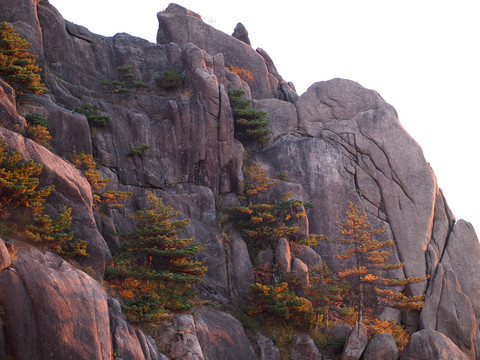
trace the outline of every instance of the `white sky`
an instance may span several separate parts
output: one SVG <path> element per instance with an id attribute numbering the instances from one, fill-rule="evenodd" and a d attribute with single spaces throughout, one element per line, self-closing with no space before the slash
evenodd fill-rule
<path id="1" fill-rule="evenodd" d="M 480 196 L 478 176 L 480 176 L 478 135 L 480 131 L 480 117 L 478 107 L 480 103 L 480 22 L 478 18 L 478 0 L 326 0 L 306 1 L 261 0 L 223 1 L 179 0 L 175 2 L 200 14 L 204 21 L 231 35 L 237 22 L 242 22 L 247 29 L 253 48 L 261 47 L 269 53 L 283 78 L 294 83 L 300 95 L 314 82 L 339 77 L 354 80 L 367 88 L 374 89 L 397 110 L 402 124 L 421 146 L 437 177 L 439 183 L 454 214 L 472 223 L 476 229 L 480 229 Z M 171 1 L 155 0 L 82 0 L 49 0 L 67 20 L 85 26 L 95 33 L 111 36 L 118 32 L 125 32 L 155 42 L 158 24 L 156 13 L 165 9 Z"/>

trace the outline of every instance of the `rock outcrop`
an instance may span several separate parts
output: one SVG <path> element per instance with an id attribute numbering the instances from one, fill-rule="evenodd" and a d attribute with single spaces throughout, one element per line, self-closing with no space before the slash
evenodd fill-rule
<path id="1" fill-rule="evenodd" d="M 3 330 L 9 354 L 17 359 L 111 359 L 115 351 L 121 351 L 125 354 L 130 354 L 128 359 L 160 359 L 155 347 L 140 331 L 136 335 L 118 312 L 109 312 L 109 302 L 106 292 L 99 283 L 82 271 L 74 267 L 57 256 L 48 252 L 43 252 L 20 242 L 15 242 L 16 254 L 14 266 L 0 272 L 0 307 L 2 308 Z"/>
<path id="2" fill-rule="evenodd" d="M 256 266 L 277 266 L 279 282 L 293 275 L 308 284 L 310 267 L 325 264 L 334 271 L 339 270 L 338 243 L 323 241 L 310 249 L 281 237 L 253 257 L 240 233 L 225 225 L 225 208 L 241 204 L 244 164 L 257 163 L 278 184 L 253 198 L 260 202 L 276 201 L 289 191 L 295 199 L 313 203 L 313 209 L 297 208 L 298 218 L 288 221 L 299 228 L 295 239 L 315 233 L 337 238 L 349 201 L 364 207 L 374 228 L 386 227 L 379 240 L 393 239 L 394 245 L 388 263 L 405 263 L 404 270 L 388 270 L 387 276 L 396 279 L 431 276 L 402 290 L 409 295 L 427 295 L 421 314 L 408 315 L 375 309 L 377 315 L 406 325 L 414 333 L 401 359 L 480 359 L 480 278 L 470 275 L 480 273 L 480 247 L 475 232 L 469 223 L 455 219 L 418 144 L 403 130 L 394 108 L 377 93 L 349 80 L 339 79 L 315 83 L 301 96 L 281 77 L 266 50 L 251 48 L 246 30 L 238 26 L 233 37 L 223 33 L 204 23 L 199 15 L 174 3 L 158 14 L 157 45 L 124 33 L 105 38 L 67 20 L 46 0 L 19 0 L 0 3 L 0 21 L 8 21 L 33 44 L 32 50 L 37 56 L 49 94 L 16 97 L 13 89 L 0 78 L 0 138 L 5 140 L 9 149 L 44 166 L 40 178 L 41 186 L 55 184 L 55 190 L 46 202 L 47 213 L 57 213 L 62 206 L 72 207 L 74 236 L 88 242 L 88 258 L 78 265 L 96 276 L 97 280 L 53 254 L 35 249 L 13 239 L 4 238 L 9 249 L 0 244 L 0 360 L 9 354 L 17 359 L 112 359 L 166 359 L 157 349 L 161 350 L 171 359 L 279 359 L 281 350 L 261 333 L 247 333 L 235 317 L 213 307 L 197 306 L 192 314 L 177 314 L 149 337 L 128 323 L 117 299 L 110 299 L 100 284 L 112 251 L 122 245 L 116 233 L 132 229 L 132 215 L 145 204 L 145 197 L 150 191 L 181 212 L 179 217 L 191 220 L 184 234 L 207 246 L 198 258 L 204 258 L 209 271 L 197 289 L 202 299 L 235 312 L 248 302 Z M 266 112 L 271 132 L 266 145 L 242 143 L 235 137 L 235 124 L 227 90 L 241 87 L 255 109 Z M 100 175 L 111 178 L 107 189 L 134 193 L 122 208 L 111 207 L 100 213 L 92 208 L 93 196 L 88 182 L 68 160 L 80 151 L 96 156 Z M 390 337 L 378 336 L 368 344 L 361 324 L 351 331 L 342 357 L 359 359 L 366 346 L 365 359 L 384 352 L 384 358 L 397 358 Z M 51 124 L 51 151 L 22 136 L 27 113 L 41 113 Z M 292 359 L 319 359 L 323 358 L 309 334 L 295 333 L 288 350 Z M 159 88 L 157 80 L 167 69 L 175 69 L 185 80 L 179 89 Z M 96 126 L 74 108 L 90 105 L 109 118 L 105 127 Z M 252 73 L 253 80 L 243 79 L 230 65 Z M 127 80 L 122 68 L 132 68 Z M 16 257 L 11 255 L 12 242 L 17 249 Z M 124 81 L 125 88 L 116 88 L 115 83 Z"/>
<path id="3" fill-rule="evenodd" d="M 410 360 L 431 359 L 446 360 L 453 359 L 464 360 L 469 359 L 451 340 L 442 333 L 431 330 L 422 330 L 413 334 L 409 343 L 402 354 L 399 360 Z"/>

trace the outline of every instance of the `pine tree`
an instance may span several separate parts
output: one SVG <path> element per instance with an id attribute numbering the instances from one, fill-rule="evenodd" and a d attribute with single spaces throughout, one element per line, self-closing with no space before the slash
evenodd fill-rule
<path id="1" fill-rule="evenodd" d="M 233 112 L 233 116 L 235 121 L 235 135 L 241 140 L 253 140 L 264 144 L 268 142 L 268 136 L 271 132 L 268 128 L 269 120 L 266 119 L 266 112 L 256 110 L 251 107 L 251 100 L 243 98 L 245 91 L 241 89 L 230 89 L 228 93 Z"/>
<path id="2" fill-rule="evenodd" d="M 245 193 L 248 199 L 255 195 L 259 194 L 261 192 L 265 192 L 270 187 L 276 184 L 271 178 L 267 177 L 261 166 L 255 163 L 253 163 L 245 169 L 245 173 L 247 180 L 245 183 Z"/>
<path id="3" fill-rule="evenodd" d="M 326 326 L 328 327 L 331 314 L 333 309 L 340 308 L 343 303 L 345 294 L 348 288 L 348 283 L 343 283 L 334 278 L 332 272 L 324 262 L 321 266 L 314 266 L 309 268 L 309 284 L 306 289 L 305 296 L 311 303 L 317 315 L 316 326 L 318 327 L 321 317 L 325 322 Z"/>
<path id="4" fill-rule="evenodd" d="M 17 152 L 8 153 L 6 141 L 0 138 L 0 217 L 6 217 L 11 209 L 21 206 L 26 206 L 34 209 L 40 207 L 48 196 L 53 190 L 53 186 L 44 187 L 39 190 L 35 190 L 39 184 L 39 180 L 36 176 L 42 171 L 42 165 L 36 164 L 33 160 L 23 161 L 21 155 Z"/>
<path id="5" fill-rule="evenodd" d="M 77 255 L 86 256 L 86 250 L 87 242 L 80 240 L 74 243 L 70 243 L 74 235 L 69 229 L 72 223 L 71 208 L 63 207 L 58 216 L 53 220 L 50 215 L 44 213 L 43 205 L 34 212 L 32 221 L 20 235 L 22 239 L 41 246 L 47 250 L 64 257 L 68 253 L 69 258 Z"/>
<path id="6" fill-rule="evenodd" d="M 87 243 L 82 240 L 72 241 L 74 233 L 68 230 L 72 222 L 71 209 L 65 206 L 54 220 L 50 215 L 44 213 L 44 204 L 47 198 L 54 189 L 53 185 L 36 190 L 39 184 L 39 179 L 34 175 L 39 175 L 42 169 L 42 165 L 36 163 L 32 160 L 24 161 L 18 152 L 8 153 L 5 140 L 0 139 L 0 216 L 15 226 L 1 227 L 0 231 L 31 243 L 64 257 L 70 258 L 76 256 L 87 256 L 86 249 Z M 18 207 L 23 208 L 21 220 L 10 214 L 11 210 Z"/>
<path id="7" fill-rule="evenodd" d="M 37 94 L 43 93 L 45 89 L 38 72 L 42 70 L 35 64 L 36 60 L 36 56 L 30 54 L 28 50 L 31 45 L 28 41 L 22 38 L 14 31 L 13 27 L 5 22 L 0 23 L 0 76 L 13 87 L 18 95 L 27 92 L 31 92 Z"/>
<path id="8" fill-rule="evenodd" d="M 265 285 L 258 283 L 250 285 L 254 295 L 254 304 L 244 307 L 249 315 L 260 313 L 267 313 L 281 320 L 286 321 L 294 326 L 303 330 L 309 330 L 313 324 L 315 316 L 310 303 L 305 299 L 298 296 L 289 290 L 288 283 L 284 282 L 276 285 Z"/>
<path id="9" fill-rule="evenodd" d="M 161 200 L 150 193 L 147 200 L 147 208 L 138 211 L 134 218 L 136 224 L 136 228 L 123 237 L 126 241 L 119 254 L 114 257 L 114 267 L 108 270 L 107 275 L 108 279 L 126 300 L 125 308 L 132 321 L 155 321 L 162 317 L 167 310 L 188 310 L 193 306 L 192 299 L 194 295 L 192 285 L 203 281 L 203 276 L 207 269 L 202 262 L 189 259 L 206 247 L 200 244 L 192 244 L 193 238 L 183 238 L 179 237 L 187 225 L 189 220 L 173 220 L 179 213 L 171 207 L 163 204 Z"/>
<path id="10" fill-rule="evenodd" d="M 387 263 L 388 258 L 392 251 L 383 249 L 393 246 L 393 240 L 382 241 L 374 239 L 374 236 L 384 232 L 386 228 L 376 229 L 372 228 L 365 211 L 361 210 L 359 206 L 349 203 L 349 209 L 346 213 L 347 221 L 341 224 L 341 238 L 334 240 L 335 242 L 349 246 L 342 254 L 338 254 L 337 258 L 341 260 L 353 259 L 354 266 L 343 270 L 338 273 L 338 278 L 347 280 L 350 284 L 349 292 L 352 296 L 358 312 L 358 321 L 362 323 L 364 308 L 369 306 L 365 301 L 366 284 L 373 285 L 374 296 L 385 306 L 393 307 L 408 311 L 421 309 L 425 296 L 409 296 L 385 287 L 403 286 L 423 281 L 429 277 L 411 277 L 403 279 L 395 279 L 382 277 L 382 271 L 404 268 L 402 263 L 392 264 Z"/>
<path id="11" fill-rule="evenodd" d="M 288 221 L 293 217 L 303 216 L 305 214 L 295 211 L 301 206 L 306 208 L 311 207 L 311 203 L 305 203 L 299 200 L 289 199 L 291 192 L 283 195 L 281 199 L 268 203 L 264 203 L 252 204 L 252 197 L 262 192 L 266 192 L 268 188 L 276 184 L 271 178 L 267 177 L 260 165 L 254 163 L 246 168 L 245 173 L 246 180 L 244 186 L 244 195 L 239 197 L 248 205 L 230 207 L 227 209 L 233 225 L 240 230 L 242 237 L 246 240 L 250 254 L 254 259 L 259 250 L 264 249 L 280 238 L 289 238 L 298 231 L 298 227 L 294 226 L 289 226 Z M 312 234 L 296 241 L 297 243 L 308 246 L 316 244 L 317 235 Z"/>

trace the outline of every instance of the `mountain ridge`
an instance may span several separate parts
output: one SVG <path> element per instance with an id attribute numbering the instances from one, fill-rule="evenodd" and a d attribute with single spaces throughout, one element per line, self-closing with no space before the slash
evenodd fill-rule
<path id="1" fill-rule="evenodd" d="M 89 256 L 83 265 L 91 268 L 101 278 L 115 248 L 119 245 L 114 233 L 128 230 L 132 223 L 129 219 L 144 201 L 147 191 L 152 191 L 191 220 L 186 233 L 207 245 L 204 255 L 209 269 L 199 291 L 204 299 L 222 304 L 240 304 L 249 292 L 249 279 L 253 279 L 255 259 L 249 257 L 245 241 L 238 234 L 227 243 L 218 224 L 220 210 L 239 203 L 238 193 L 245 178 L 243 168 L 246 163 L 259 163 L 269 177 L 281 177 L 272 191 L 257 195 L 256 201 L 267 203 L 290 191 L 294 198 L 315 204 L 308 214 L 306 233 L 320 233 L 333 238 L 338 232 L 346 204 L 350 201 L 362 204 L 374 226 L 386 226 L 385 238 L 393 238 L 395 246 L 392 262 L 399 260 L 405 263 L 404 277 L 431 275 L 432 279 L 408 287 L 407 292 L 416 295 L 427 293 L 426 305 L 420 314 L 383 313 L 415 330 L 419 328 L 442 332 L 456 344 L 447 346 L 452 353 L 462 351 L 468 359 L 478 358 L 479 332 L 476 324 L 480 311 L 477 295 L 480 284 L 468 275 L 479 267 L 479 247 L 474 230 L 467 222 L 455 220 L 418 145 L 402 128 L 395 110 L 376 93 L 348 80 L 338 79 L 314 84 L 299 98 L 291 84 L 284 82 L 265 51 L 256 51 L 241 41 L 214 29 L 182 7 L 171 5 L 159 15 L 159 45 L 122 33 L 109 38 L 90 33 L 86 28 L 66 22 L 48 1 L 26 1 L 2 5 L 0 20 L 10 21 L 18 32 L 31 41 L 50 93 L 42 96 L 28 95 L 15 101 L 8 85 L 2 81 L 2 122 L 8 128 L 0 129 L 10 148 L 44 165 L 41 184 L 55 183 L 57 188 L 48 204 L 53 210 L 67 204 L 74 208 L 73 231 L 88 243 Z M 228 315 L 214 309 L 198 309 L 198 319 L 186 314 L 176 315 L 172 321 L 173 326 L 191 330 L 175 334 L 171 328 L 153 336 L 169 358 L 191 358 L 228 359 L 263 358 L 259 339 L 250 344 L 238 320 L 231 318 L 227 321 L 237 325 L 231 334 L 222 319 Z M 55 323 L 36 315 L 15 317 L 14 301 L 5 289 L 17 289 L 24 292 L 21 304 L 46 311 L 50 306 L 37 303 L 34 284 L 22 272 L 40 253 L 27 260 L 30 249 L 19 255 L 20 261 L 0 274 L 0 304 L 6 313 L 3 326 L 5 346 L 17 359 L 49 358 L 50 339 L 42 340 L 39 332 L 31 331 L 26 339 L 21 339 L 22 332 L 11 328 L 14 323 L 30 322 L 51 330 Z M 131 359 L 163 358 L 154 348 L 153 339 L 132 328 L 121 315 L 116 302 L 101 292 L 84 299 L 102 298 L 101 315 L 105 321 L 98 351 L 85 355 L 76 347 L 67 350 L 65 342 L 55 346 L 57 358 L 111 358 L 114 353 L 129 354 Z M 82 151 L 97 156 L 100 174 L 112 178 L 108 189 L 133 192 L 124 209 L 108 209 L 106 214 L 93 213 L 91 190 L 82 175 L 59 156 L 67 157 Z M 255 108 L 266 112 L 272 133 L 266 145 L 242 143 L 235 138 L 235 127 L 227 89 L 243 88 Z M 11 130 L 25 125 L 20 115 L 39 113 L 48 118 L 52 126 L 52 145 L 58 156 Z M 155 90 L 155 78 L 173 66 L 186 75 L 184 89 L 161 93 Z M 135 79 L 150 87 L 134 87 L 122 95 L 100 82 L 122 80 L 121 66 L 131 66 Z M 110 117 L 108 127 L 94 129 L 84 116 L 71 110 L 86 104 L 96 104 L 102 113 Z M 335 246 L 323 243 L 314 247 L 317 265 L 323 261 L 336 270 Z M 214 329 L 225 331 L 236 350 L 209 347 Z M 230 65 L 246 69 L 254 76 L 251 82 L 230 70 Z M 273 261 L 280 263 L 286 256 L 277 243 L 271 250 Z M 131 156 L 131 149 L 143 145 L 149 146 L 144 154 Z M 284 261 L 307 263 L 306 257 L 296 254 Z M 417 358 L 406 347 L 402 358 Z M 68 314 L 73 329 L 79 316 Z M 26 290 L 22 289 L 15 277 L 21 276 Z M 26 341 L 38 347 L 24 350 Z M 58 334 L 51 339 L 58 341 L 64 335 Z M 92 323 L 88 336 L 96 332 Z M 246 149 L 249 154 L 248 162 L 243 158 Z M 312 350 L 312 359 L 321 355 Z"/>

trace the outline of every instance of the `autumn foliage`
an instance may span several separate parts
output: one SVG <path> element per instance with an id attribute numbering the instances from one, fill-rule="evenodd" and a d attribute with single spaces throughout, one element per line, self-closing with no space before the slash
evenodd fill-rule
<path id="1" fill-rule="evenodd" d="M 13 222 L 15 226 L 4 227 L 0 229 L 6 236 L 13 236 L 64 257 L 86 256 L 86 242 L 82 240 L 72 241 L 74 233 L 69 230 L 72 221 L 71 208 L 64 207 L 55 218 L 45 213 L 44 202 L 54 189 L 53 185 L 37 189 L 39 182 L 38 175 L 42 172 L 42 166 L 30 160 L 25 162 L 18 152 L 8 152 L 6 142 L 2 139 L 0 143 L 0 218 L 8 223 Z M 18 207 L 20 212 L 12 216 L 11 212 Z M 23 221 L 18 221 L 19 215 Z"/>
<path id="2" fill-rule="evenodd" d="M 229 70 L 237 75 L 243 80 L 248 83 L 251 83 L 254 79 L 253 75 L 252 74 L 249 70 L 238 66 L 230 65 L 229 66 Z"/>
<path id="3" fill-rule="evenodd" d="M 338 260 L 344 261 L 349 259 L 353 260 L 353 265 L 345 268 L 337 274 L 338 278 L 348 281 L 350 285 L 349 292 L 358 312 L 358 321 L 362 323 L 364 307 L 376 306 L 365 301 L 365 292 L 367 288 L 372 290 L 381 305 L 400 309 L 406 311 L 419 310 L 423 306 L 425 295 L 409 296 L 391 287 L 401 287 L 426 280 L 429 277 L 412 277 L 400 279 L 388 278 L 383 275 L 387 270 L 399 269 L 403 268 L 403 263 L 389 263 L 388 259 L 393 250 L 387 250 L 393 246 L 393 240 L 382 241 L 375 239 L 375 235 L 383 233 L 385 229 L 373 229 L 368 219 L 366 212 L 361 210 L 359 206 L 350 203 L 346 214 L 347 218 L 346 222 L 341 224 L 341 237 L 333 241 L 349 247 L 342 253 L 337 255 Z"/>
<path id="4" fill-rule="evenodd" d="M 37 94 L 41 94 L 45 91 L 44 84 L 41 83 L 41 79 L 38 73 L 42 70 L 36 64 L 36 56 L 30 54 L 29 49 L 31 45 L 28 41 L 22 38 L 14 31 L 13 27 L 5 22 L 0 23 L 0 76 L 15 89 L 17 95 L 29 92 Z"/>
<path id="5" fill-rule="evenodd" d="M 287 281 L 273 285 L 266 285 L 258 283 L 250 285 L 255 296 L 254 304 L 245 308 L 248 314 L 266 313 L 275 317 L 280 320 L 287 322 L 297 328 L 305 330 L 309 330 L 312 326 L 315 318 L 311 303 L 305 299 L 298 296 L 289 289 Z"/>

